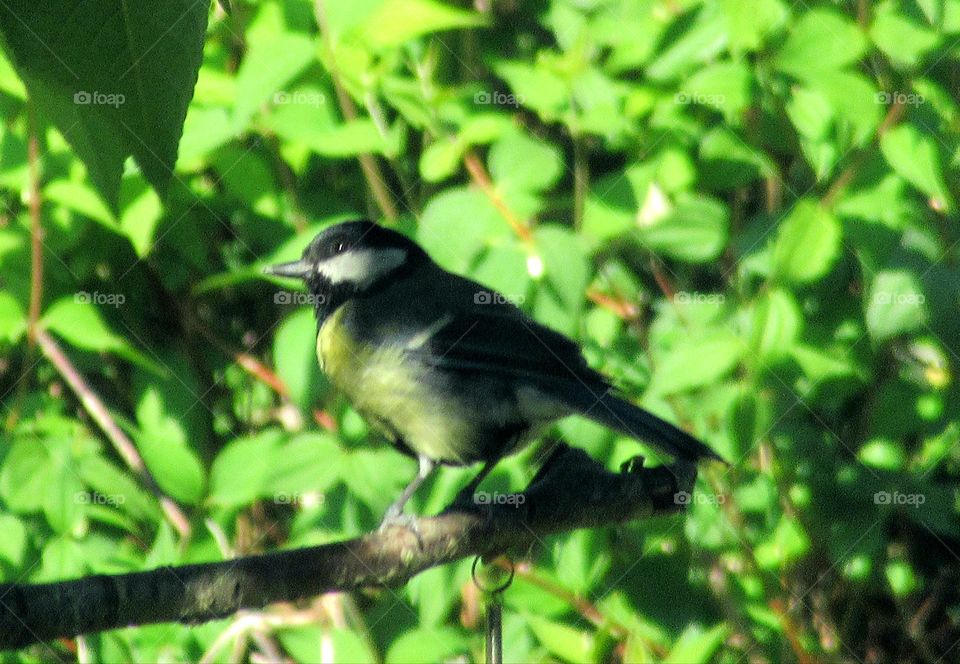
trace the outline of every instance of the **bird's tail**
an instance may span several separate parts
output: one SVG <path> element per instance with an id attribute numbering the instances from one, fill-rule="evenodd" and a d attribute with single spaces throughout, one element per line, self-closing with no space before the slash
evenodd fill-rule
<path id="1" fill-rule="evenodd" d="M 719 455 L 701 441 L 670 423 L 609 392 L 598 399 L 590 398 L 591 404 L 582 404 L 578 411 L 582 415 L 627 436 L 644 441 L 675 458 L 696 461 L 702 458 L 714 459 L 726 463 Z"/>

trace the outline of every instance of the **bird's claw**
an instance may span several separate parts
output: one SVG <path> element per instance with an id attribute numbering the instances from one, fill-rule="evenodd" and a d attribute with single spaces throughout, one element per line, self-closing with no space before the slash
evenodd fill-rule
<path id="1" fill-rule="evenodd" d="M 404 528 L 415 536 L 420 547 L 423 548 L 423 543 L 421 533 L 419 527 L 419 520 L 415 517 L 398 511 L 391 508 L 387 510 L 378 528 L 378 532 L 382 533 L 390 528 L 397 527 Z"/>

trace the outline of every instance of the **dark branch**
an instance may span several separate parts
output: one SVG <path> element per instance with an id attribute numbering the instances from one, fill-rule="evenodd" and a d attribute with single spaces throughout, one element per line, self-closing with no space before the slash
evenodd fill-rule
<path id="1" fill-rule="evenodd" d="M 133 625 L 174 621 L 196 623 L 226 616 L 241 609 L 262 607 L 273 602 L 299 600 L 330 591 L 346 591 L 363 587 L 400 585 L 428 568 L 471 556 L 497 554 L 512 548 L 528 546 L 543 536 L 576 529 L 601 527 L 679 510 L 687 501 L 677 499 L 677 493 L 692 491 L 696 470 L 685 462 L 648 470 L 635 463 L 618 474 L 609 472 L 580 450 L 563 447 L 551 459 L 526 490 L 507 503 L 453 508 L 437 516 L 418 520 L 419 537 L 403 527 L 395 527 L 344 542 L 242 558 L 230 561 L 160 568 L 156 570 L 112 576 L 101 575 L 42 585 L 0 584 L 0 648 L 15 648 L 46 640 Z"/>

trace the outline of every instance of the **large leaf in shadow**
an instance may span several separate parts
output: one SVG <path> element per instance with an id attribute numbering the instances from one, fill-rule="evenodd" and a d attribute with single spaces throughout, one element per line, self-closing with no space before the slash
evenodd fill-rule
<path id="1" fill-rule="evenodd" d="M 56 125 L 85 164 L 100 193 L 116 209 L 124 160 L 132 154 L 147 180 L 162 196 L 171 178 L 186 109 L 191 98 L 201 59 L 209 6 L 209 0 L 168 0 L 158 3 L 132 3 L 127 0 L 91 0 L 87 2 L 14 0 L 0 4 L 0 29 L 4 43 L 39 110 Z"/>

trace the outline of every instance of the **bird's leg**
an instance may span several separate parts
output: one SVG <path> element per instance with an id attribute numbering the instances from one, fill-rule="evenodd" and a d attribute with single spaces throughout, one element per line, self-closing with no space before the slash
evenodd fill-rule
<path id="1" fill-rule="evenodd" d="M 404 517 L 403 508 L 419 487 L 429 476 L 436 466 L 436 462 L 425 456 L 419 455 L 418 460 L 418 473 L 387 510 L 380 525 L 380 529 L 393 525 L 404 525 L 414 530 L 415 521 L 414 517 Z"/>

